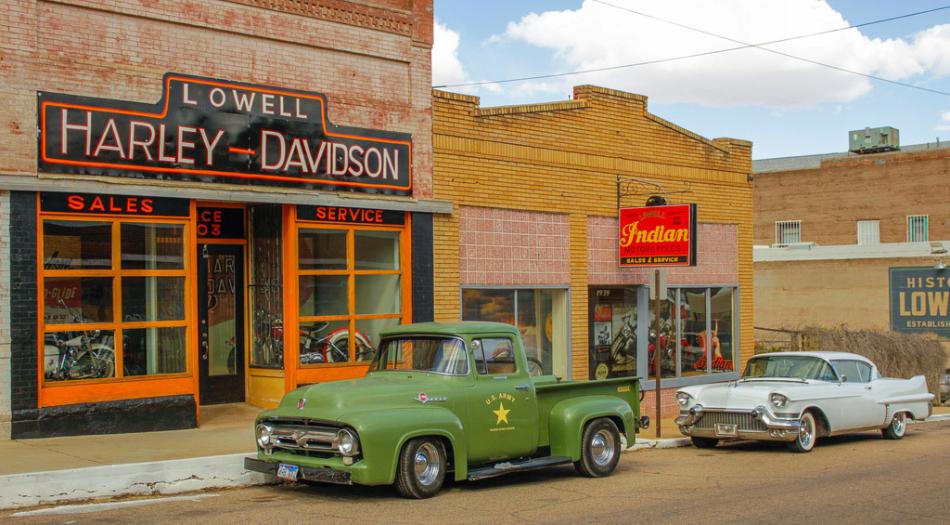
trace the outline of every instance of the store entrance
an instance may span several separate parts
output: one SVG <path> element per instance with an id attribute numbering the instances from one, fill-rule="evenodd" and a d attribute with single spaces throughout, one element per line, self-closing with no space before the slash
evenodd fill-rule
<path id="1" fill-rule="evenodd" d="M 204 405 L 245 401 L 244 305 L 244 246 L 235 244 L 199 244 L 198 291 L 200 404 Z"/>

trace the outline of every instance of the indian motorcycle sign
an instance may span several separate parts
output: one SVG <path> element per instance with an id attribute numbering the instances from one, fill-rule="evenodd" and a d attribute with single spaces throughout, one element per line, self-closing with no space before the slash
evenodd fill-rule
<path id="1" fill-rule="evenodd" d="M 334 126 L 328 122 L 326 97 L 322 94 L 168 73 L 164 77 L 164 93 L 157 105 L 83 97 L 45 92 L 38 92 L 39 146 L 39 171 L 46 172 L 303 187 L 337 191 L 356 191 L 404 195 L 411 193 L 411 134 Z"/>
<path id="2" fill-rule="evenodd" d="M 625 208 L 619 209 L 619 266 L 626 267 L 694 266 L 696 262 L 696 204 L 691 204 Z"/>

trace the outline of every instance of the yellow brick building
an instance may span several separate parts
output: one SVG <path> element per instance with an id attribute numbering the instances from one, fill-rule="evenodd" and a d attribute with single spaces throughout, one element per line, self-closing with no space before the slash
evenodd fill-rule
<path id="1" fill-rule="evenodd" d="M 618 314 L 644 321 L 629 324 L 637 342 L 628 341 L 623 375 L 646 375 L 650 336 L 647 320 L 647 270 L 616 268 L 618 195 L 623 206 L 642 206 L 649 193 L 665 193 L 669 202 L 698 204 L 699 250 L 697 267 L 669 270 L 671 320 L 677 333 L 674 370 L 664 373 L 664 387 L 723 379 L 734 375 L 753 350 L 751 142 L 727 138 L 709 140 L 647 112 L 647 97 L 593 86 L 577 86 L 570 101 L 481 109 L 478 98 L 436 90 L 433 94 L 434 198 L 453 202 L 453 213 L 434 218 L 434 310 L 436 320 L 471 318 L 517 321 L 527 339 L 538 340 L 539 359 L 547 370 L 579 380 L 594 376 L 593 366 L 607 353 L 618 355 Z M 725 350 L 728 334 L 729 368 L 711 369 L 711 355 L 701 371 L 700 349 Z M 716 317 L 699 311 L 705 306 L 715 313 Z M 728 302 L 733 311 L 727 314 L 722 304 Z M 594 329 L 605 333 L 595 341 Z"/>

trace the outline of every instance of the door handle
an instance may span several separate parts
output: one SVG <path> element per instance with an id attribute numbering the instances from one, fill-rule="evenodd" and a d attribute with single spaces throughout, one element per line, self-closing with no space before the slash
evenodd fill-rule
<path id="1" fill-rule="evenodd" d="M 872 390 L 872 387 L 871 386 L 867 386 L 866 385 L 865 390 Z"/>
<path id="2" fill-rule="evenodd" d="M 521 391 L 528 391 L 530 387 L 526 384 L 521 384 L 523 385 L 519 385 L 515 386 L 515 389 Z"/>

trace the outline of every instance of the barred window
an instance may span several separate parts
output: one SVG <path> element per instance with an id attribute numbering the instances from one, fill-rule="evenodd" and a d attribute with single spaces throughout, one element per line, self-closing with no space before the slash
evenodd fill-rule
<path id="1" fill-rule="evenodd" d="M 912 215 L 907 217 L 907 238 L 908 242 L 925 242 L 929 240 L 928 221 L 928 215 Z"/>
<path id="2" fill-rule="evenodd" d="M 775 221 L 775 241 L 777 245 L 787 245 L 793 243 L 801 242 L 801 220 L 796 220 L 792 221 Z"/>

